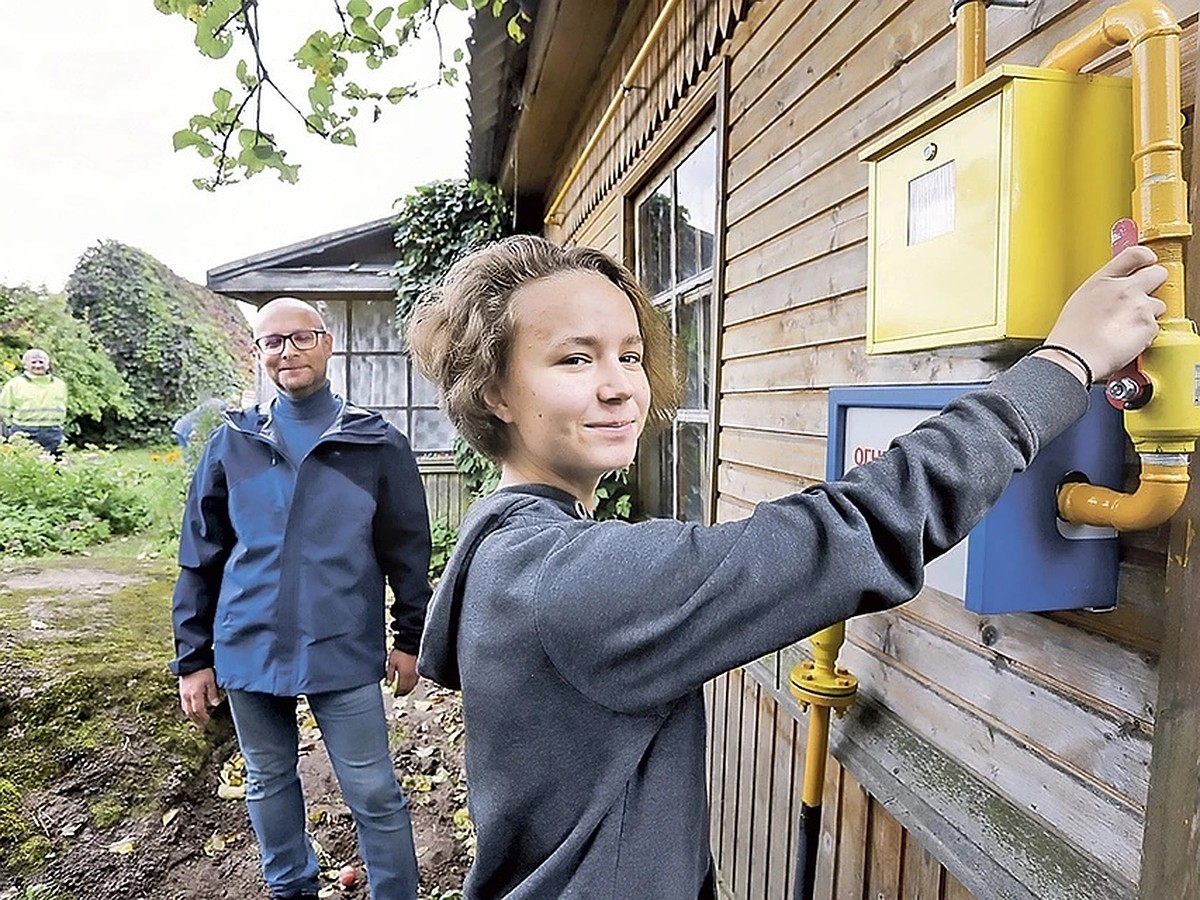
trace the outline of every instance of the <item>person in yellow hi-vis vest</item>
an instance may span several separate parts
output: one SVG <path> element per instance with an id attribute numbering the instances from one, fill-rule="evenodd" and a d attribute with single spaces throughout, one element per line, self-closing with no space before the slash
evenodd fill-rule
<path id="1" fill-rule="evenodd" d="M 66 418 L 67 386 L 63 380 L 50 373 L 50 356 L 43 350 L 31 347 L 22 357 L 23 373 L 9 380 L 0 391 L 0 430 L 6 437 L 18 433 L 23 434 L 50 453 L 57 455 L 63 438 L 63 427 Z"/>

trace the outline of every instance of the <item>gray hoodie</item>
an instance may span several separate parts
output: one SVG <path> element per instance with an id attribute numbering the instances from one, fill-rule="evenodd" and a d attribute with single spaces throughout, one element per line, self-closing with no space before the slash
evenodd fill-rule
<path id="1" fill-rule="evenodd" d="M 960 397 L 876 460 L 851 470 L 844 479 L 758 505 L 749 518 L 708 527 L 671 520 L 594 522 L 581 514 L 573 496 L 538 485 L 506 488 L 475 504 L 461 530 L 459 544 L 430 606 L 418 664 L 422 675 L 463 693 L 469 802 L 478 837 L 477 857 L 466 882 L 466 897 L 696 900 L 709 865 L 708 812 L 705 791 L 705 712 L 700 686 L 711 678 L 806 637 L 841 619 L 902 604 L 922 588 L 923 565 L 961 540 L 1038 451 L 1085 412 L 1088 396 L 1075 378 L 1054 363 L 1036 357 L 1023 359 L 986 388 Z"/>

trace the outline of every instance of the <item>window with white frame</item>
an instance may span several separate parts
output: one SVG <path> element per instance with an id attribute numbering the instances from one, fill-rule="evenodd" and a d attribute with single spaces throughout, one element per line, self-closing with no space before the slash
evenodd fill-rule
<path id="1" fill-rule="evenodd" d="M 638 463 L 638 491 L 641 508 L 648 514 L 690 521 L 707 521 L 711 499 L 710 455 L 715 357 L 714 350 L 714 252 L 717 215 L 717 139 L 712 126 L 703 129 L 672 158 L 647 190 L 637 197 L 634 240 L 637 277 L 668 316 L 680 348 L 684 392 L 681 406 L 670 429 L 644 441 Z"/>

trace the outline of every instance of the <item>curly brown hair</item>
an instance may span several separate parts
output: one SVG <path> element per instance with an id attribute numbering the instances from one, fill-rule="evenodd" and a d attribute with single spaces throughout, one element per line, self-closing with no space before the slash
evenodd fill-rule
<path id="1" fill-rule="evenodd" d="M 512 297 L 520 288 L 541 279 L 572 272 L 596 272 L 608 279 L 628 297 L 634 308 L 644 345 L 643 364 L 651 391 L 646 428 L 660 428 L 670 423 L 679 401 L 681 388 L 669 322 L 627 268 L 599 250 L 583 247 L 564 248 L 539 236 L 522 235 L 506 238 L 475 251 L 455 263 L 438 286 L 411 311 L 406 331 L 408 344 L 422 374 L 440 389 L 445 411 L 469 445 L 493 460 L 503 460 L 509 446 L 506 425 L 491 413 L 484 401 L 485 390 L 506 374 L 513 337 Z"/>

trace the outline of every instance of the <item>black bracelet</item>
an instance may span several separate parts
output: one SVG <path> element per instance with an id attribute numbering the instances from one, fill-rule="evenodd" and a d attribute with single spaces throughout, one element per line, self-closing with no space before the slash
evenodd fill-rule
<path id="1" fill-rule="evenodd" d="M 1061 352 L 1074 360 L 1081 366 L 1086 378 L 1086 386 L 1090 387 L 1095 381 L 1093 370 L 1083 356 L 1076 351 L 1063 345 L 1048 343 L 1044 343 L 1032 349 L 1027 355 L 1030 355 L 1040 350 L 1053 350 Z"/>

